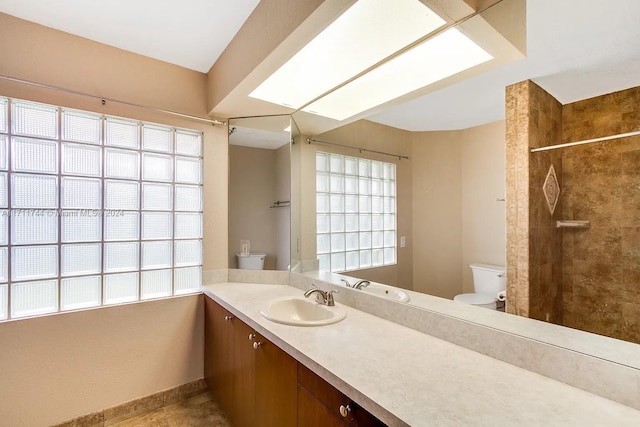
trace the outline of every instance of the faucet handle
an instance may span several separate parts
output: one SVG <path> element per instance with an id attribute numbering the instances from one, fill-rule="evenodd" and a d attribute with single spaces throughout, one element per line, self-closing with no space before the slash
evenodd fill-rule
<path id="1" fill-rule="evenodd" d="M 360 290 L 370 285 L 370 281 L 368 280 L 359 280 L 353 287 L 356 289 Z"/>
<path id="2" fill-rule="evenodd" d="M 335 303 L 333 294 L 335 293 L 339 293 L 339 291 L 337 290 L 326 291 L 326 305 L 331 306 L 335 306 Z"/>
<path id="3" fill-rule="evenodd" d="M 344 282 L 347 287 L 353 287 L 353 285 L 349 283 L 349 281 L 345 279 L 340 279 L 340 281 Z"/>

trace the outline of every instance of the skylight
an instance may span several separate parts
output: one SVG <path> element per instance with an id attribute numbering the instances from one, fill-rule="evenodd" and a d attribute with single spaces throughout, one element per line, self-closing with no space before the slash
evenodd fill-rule
<path id="1" fill-rule="evenodd" d="M 339 120 L 343 120 L 362 112 L 461 72 L 494 58 L 474 42 L 456 29 L 452 28 L 381 65 L 368 73 L 323 97 L 304 108 L 304 111 Z"/>
<path id="2" fill-rule="evenodd" d="M 293 108 L 298 109 L 378 63 L 396 52 L 417 41 L 445 24 L 444 20 L 418 0 L 359 0 L 252 92 L 250 97 Z"/>

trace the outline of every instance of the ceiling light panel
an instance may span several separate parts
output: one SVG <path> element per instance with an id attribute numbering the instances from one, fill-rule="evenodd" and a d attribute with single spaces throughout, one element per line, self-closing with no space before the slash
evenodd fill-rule
<path id="1" fill-rule="evenodd" d="M 338 120 L 344 120 L 362 112 L 439 81 L 492 59 L 491 55 L 454 27 L 396 57 L 377 68 L 309 105 L 302 110 Z"/>
<path id="2" fill-rule="evenodd" d="M 297 109 L 421 38 L 445 24 L 444 20 L 418 0 L 359 0 L 252 92 L 249 96 L 269 102 Z"/>

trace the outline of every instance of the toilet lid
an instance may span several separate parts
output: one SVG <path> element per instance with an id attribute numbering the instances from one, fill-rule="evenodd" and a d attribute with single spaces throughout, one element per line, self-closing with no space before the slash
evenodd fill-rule
<path id="1" fill-rule="evenodd" d="M 490 295 L 475 293 L 468 293 L 464 294 L 460 294 L 455 296 L 453 300 L 468 304 L 477 305 L 485 305 L 494 303 L 496 299 Z"/>

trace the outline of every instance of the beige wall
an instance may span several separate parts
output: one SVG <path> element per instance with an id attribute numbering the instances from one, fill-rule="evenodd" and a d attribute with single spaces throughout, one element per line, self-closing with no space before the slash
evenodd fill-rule
<path id="1" fill-rule="evenodd" d="M 446 298 L 451 298 L 462 291 L 462 274 L 460 266 L 462 261 L 462 205 L 461 188 L 462 184 L 461 161 L 461 146 L 459 132 L 420 132 L 413 135 L 412 153 L 413 179 L 413 252 L 414 256 L 413 269 L 414 290 Z"/>
<path id="2" fill-rule="evenodd" d="M 206 75 L 174 65 L 131 53 L 0 13 L 0 49 L 3 59 L 0 63 L 0 75 L 13 77 L 75 90 L 96 95 L 202 116 L 206 115 Z"/>
<path id="3" fill-rule="evenodd" d="M 413 134 L 412 154 L 413 172 L 413 272 L 414 290 L 451 299 L 458 293 L 473 292 L 473 282 L 469 264 L 476 262 L 505 266 L 505 204 L 495 199 L 504 198 L 505 184 L 505 149 L 504 122 L 501 121 L 459 131 L 417 132 Z"/>
<path id="4" fill-rule="evenodd" d="M 468 265 L 475 262 L 506 266 L 505 240 L 506 226 L 505 202 L 495 199 L 505 199 L 505 121 L 501 121 L 468 129 L 462 131 L 461 160 L 462 208 L 462 262 L 463 292 L 473 292 L 472 272 Z"/>
<path id="5" fill-rule="evenodd" d="M 203 336 L 204 314 L 201 294 L 181 297 L 7 322 L 0 324 L 0 341 L 2 348 L 0 355 L 0 423 L 4 426 L 44 426 L 58 423 L 201 378 L 203 374 Z"/>
<path id="6" fill-rule="evenodd" d="M 237 268 L 236 253 L 240 252 L 240 240 L 250 240 L 252 253 L 266 253 L 265 269 L 285 269 L 289 263 L 289 208 L 269 208 L 277 200 L 289 200 L 289 190 L 288 181 L 284 182 L 283 173 L 289 174 L 289 159 L 288 146 L 276 150 L 230 145 L 229 150 L 230 173 L 229 206 L 229 268 Z"/>
<path id="7" fill-rule="evenodd" d="M 195 380 L 202 376 L 203 351 L 202 310 L 197 295 L 80 312 L 0 323 L 0 377 L 1 421 L 8 425 L 44 425 L 62 421 Z M 0 75 L 38 82 L 115 99 L 201 116 L 206 116 L 206 79 L 205 75 L 0 14 Z M 205 270 L 227 268 L 227 234 L 228 154 L 226 128 L 108 102 L 104 106 L 96 99 L 0 80 L 0 95 L 200 130 L 204 135 L 204 240 L 203 265 Z"/>
<path id="8" fill-rule="evenodd" d="M 291 259 L 290 249 L 291 245 L 291 208 L 290 207 L 274 208 L 276 217 L 276 248 L 278 256 L 276 267 L 277 270 L 288 270 Z M 275 195 L 277 200 L 284 201 L 291 201 L 291 154 L 290 145 L 287 144 L 276 150 L 276 176 Z"/>

